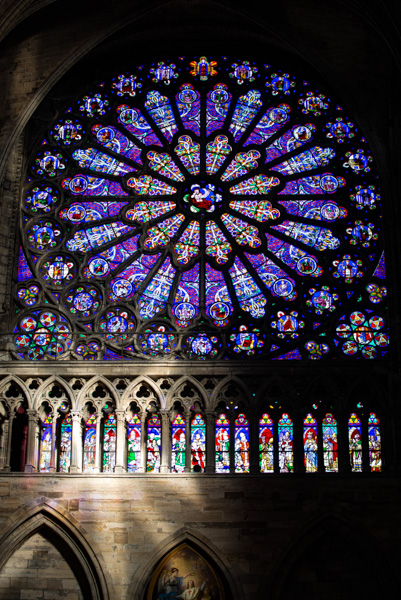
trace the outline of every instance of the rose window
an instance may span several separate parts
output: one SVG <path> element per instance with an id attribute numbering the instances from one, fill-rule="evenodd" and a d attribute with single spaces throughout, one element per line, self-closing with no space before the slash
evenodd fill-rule
<path id="1" fill-rule="evenodd" d="M 329 358 L 379 358 L 387 352 L 385 293 L 372 293 L 383 288 L 385 275 L 380 226 L 380 193 L 373 160 L 365 139 L 341 106 L 307 82 L 263 64 L 203 57 L 144 65 L 87 89 L 43 135 L 43 141 L 33 153 L 23 197 L 14 343 L 15 357 L 32 360 L 65 357 L 92 360 L 134 359 L 142 356 L 208 359 L 261 357 L 274 359 Z M 46 344 L 41 330 L 43 315 L 52 313 L 56 324 L 46 335 Z M 357 309 L 362 324 L 355 334 L 352 322 Z M 26 331 L 27 322 L 41 327 Z"/>

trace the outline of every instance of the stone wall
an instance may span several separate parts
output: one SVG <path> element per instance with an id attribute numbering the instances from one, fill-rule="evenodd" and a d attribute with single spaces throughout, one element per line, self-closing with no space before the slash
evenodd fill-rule
<path id="1" fill-rule="evenodd" d="M 19 475 L 0 475 L 1 518 L 0 565 L 5 566 L 0 579 L 2 598 L 73 598 L 73 578 L 64 560 L 69 563 L 84 591 L 84 598 L 110 598 L 121 600 L 143 599 L 152 573 L 162 557 L 183 540 L 192 544 L 218 572 L 223 582 L 228 599 L 289 598 L 331 599 L 340 597 L 346 600 L 356 597 L 373 598 L 384 597 L 387 586 L 398 581 L 397 566 L 400 560 L 401 524 L 399 511 L 392 510 L 399 498 L 399 482 L 382 476 L 376 477 L 368 491 L 367 480 L 363 475 L 346 479 L 335 476 L 278 477 L 273 476 L 187 475 Z M 23 590 L 27 579 L 31 595 L 14 596 L 18 587 L 17 577 Z M 60 582 L 57 590 L 54 578 Z"/>

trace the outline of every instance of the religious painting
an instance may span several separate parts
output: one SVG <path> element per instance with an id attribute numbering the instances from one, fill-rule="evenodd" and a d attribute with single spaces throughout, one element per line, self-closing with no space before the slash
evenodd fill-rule
<path id="1" fill-rule="evenodd" d="M 184 543 L 168 554 L 156 568 L 150 583 L 146 600 L 173 600 L 177 599 L 184 600 L 224 600 L 225 596 L 221 582 L 213 569 L 199 553 Z"/>

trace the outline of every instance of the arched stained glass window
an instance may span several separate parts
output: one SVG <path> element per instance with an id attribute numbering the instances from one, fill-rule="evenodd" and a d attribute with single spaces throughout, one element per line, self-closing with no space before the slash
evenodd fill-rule
<path id="1" fill-rule="evenodd" d="M 51 457 L 52 439 L 52 423 L 53 421 L 51 413 L 45 417 L 43 421 L 41 433 L 40 456 L 40 472 L 49 472 L 50 468 Z"/>
<path id="2" fill-rule="evenodd" d="M 60 432 L 59 461 L 59 472 L 69 472 L 71 457 L 72 429 L 72 422 L 71 415 L 67 413 L 61 421 Z"/>
<path id="3" fill-rule="evenodd" d="M 84 472 L 93 472 L 95 468 L 96 464 L 96 431 L 97 425 L 96 421 L 96 417 L 93 413 L 85 422 L 84 439 L 84 446 L 83 450 L 84 458 Z"/>
<path id="4" fill-rule="evenodd" d="M 138 415 L 134 414 L 128 423 L 128 446 L 127 469 L 128 472 L 138 472 L 140 465 L 141 441 L 141 421 Z"/>
<path id="5" fill-rule="evenodd" d="M 368 144 L 344 107 L 308 82 L 267 64 L 220 57 L 178 57 L 160 77 L 158 64 L 145 64 L 90 85 L 70 106 L 61 107 L 56 121 L 45 131 L 30 158 L 21 209 L 21 243 L 15 292 L 16 313 L 13 356 L 27 361 L 59 358 L 120 360 L 146 355 L 198 359 L 265 357 L 275 359 L 373 359 L 385 356 L 388 344 L 384 253 L 382 245 L 380 191 L 375 166 Z"/>
<path id="6" fill-rule="evenodd" d="M 114 472 L 115 465 L 116 461 L 116 421 L 115 414 L 111 413 L 106 419 L 105 417 L 104 426 L 103 451 L 103 472 Z"/>
<path id="7" fill-rule="evenodd" d="M 338 446 L 337 423 L 332 414 L 328 413 L 322 420 L 323 455 L 324 468 L 325 472 L 338 472 Z"/>
<path id="8" fill-rule="evenodd" d="M 306 472 L 318 472 L 318 445 L 317 422 L 315 418 L 309 413 L 303 421 L 303 435 L 304 457 L 304 463 Z"/>
<path id="9" fill-rule="evenodd" d="M 352 413 L 348 421 L 348 432 L 349 448 L 351 468 L 353 472 L 362 472 L 363 463 L 362 452 L 362 434 L 361 421 L 355 413 Z"/>
<path id="10" fill-rule="evenodd" d="M 224 473 L 229 472 L 230 468 L 230 424 L 225 414 L 220 414 L 216 421 L 215 434 L 215 469 L 216 473 Z"/>
<path id="11" fill-rule="evenodd" d="M 368 422 L 369 440 L 369 460 L 370 468 L 371 472 L 381 472 L 382 468 L 381 447 L 381 443 L 380 422 L 375 413 L 370 413 Z"/>
<path id="12" fill-rule="evenodd" d="M 178 414 L 174 419 L 172 423 L 172 445 L 171 468 L 172 472 L 183 473 L 185 469 L 186 443 L 186 426 L 185 421 L 181 414 Z"/>
<path id="13" fill-rule="evenodd" d="M 206 458 L 206 429 L 205 422 L 201 414 L 196 414 L 191 422 L 191 467 L 192 471 L 202 472 L 205 470 Z"/>
<path id="14" fill-rule="evenodd" d="M 268 414 L 264 414 L 259 421 L 259 461 L 260 471 L 263 473 L 270 473 L 274 472 L 274 435 L 273 422 Z"/>
<path id="15" fill-rule="evenodd" d="M 278 436 L 279 458 L 279 468 L 281 473 L 293 472 L 294 468 L 293 436 L 293 426 L 292 421 L 286 413 L 284 413 L 278 424 Z"/>
<path id="16" fill-rule="evenodd" d="M 161 436 L 161 428 L 159 416 L 155 414 L 148 420 L 147 427 L 147 464 L 146 468 L 147 472 L 160 472 L 160 458 Z"/>
<path id="17" fill-rule="evenodd" d="M 240 414 L 235 421 L 235 472 L 244 472 L 248 473 L 250 464 L 249 457 L 249 424 L 244 414 Z"/>

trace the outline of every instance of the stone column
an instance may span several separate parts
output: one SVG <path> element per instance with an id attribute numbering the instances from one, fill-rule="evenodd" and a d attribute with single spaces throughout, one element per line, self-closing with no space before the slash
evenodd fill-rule
<path id="1" fill-rule="evenodd" d="M 259 421 L 258 417 L 259 413 L 254 410 L 249 412 L 247 416 L 249 423 L 249 433 L 250 437 L 249 444 L 249 449 L 250 453 L 249 457 L 250 467 L 250 473 L 255 474 L 260 472 L 259 459 Z"/>
<path id="2" fill-rule="evenodd" d="M 127 442 L 125 416 L 125 410 L 116 410 L 115 412 L 117 421 L 116 434 L 116 460 L 115 473 L 121 473 L 126 472 L 127 468 L 126 466 L 127 460 L 126 456 Z"/>
<path id="3" fill-rule="evenodd" d="M 147 459 L 147 435 L 146 420 L 147 414 L 145 410 L 140 414 L 141 420 L 141 447 L 140 462 L 140 466 L 138 472 L 142 473 L 146 473 Z"/>
<path id="4" fill-rule="evenodd" d="M 235 473 L 235 414 L 230 411 L 228 418 L 230 424 L 229 427 L 230 442 L 229 443 L 229 458 L 230 462 L 229 473 Z"/>
<path id="5" fill-rule="evenodd" d="M 160 473 L 169 473 L 171 469 L 171 445 L 170 422 L 170 417 L 169 413 L 166 409 L 162 409 L 160 413 L 162 423 L 161 426 L 161 460 Z"/>
<path id="6" fill-rule="evenodd" d="M 11 453 L 12 435 L 12 431 L 13 421 L 16 415 L 14 411 L 10 411 L 9 419 L 5 420 L 3 428 L 3 438 L 5 447 L 4 448 L 4 458 L 3 471 L 9 472 L 11 470 L 10 461 Z"/>
<path id="7" fill-rule="evenodd" d="M 351 468 L 349 447 L 348 432 L 348 421 L 350 413 L 343 416 L 340 415 L 337 421 L 338 429 L 338 463 L 339 472 L 346 473 L 351 473 Z"/>
<path id="8" fill-rule="evenodd" d="M 56 456 L 56 442 L 57 424 L 58 412 L 54 410 L 52 417 L 52 425 L 51 454 L 49 470 L 49 472 L 53 472 L 57 471 Z"/>
<path id="9" fill-rule="evenodd" d="M 101 411 L 96 413 L 96 445 L 95 466 L 93 472 L 98 474 L 101 470 L 101 460 L 102 456 L 100 441 L 101 426 L 103 414 Z"/>
<path id="10" fill-rule="evenodd" d="M 72 426 L 71 443 L 71 456 L 69 472 L 73 473 L 77 473 L 82 471 L 82 437 L 81 420 L 81 416 L 80 412 L 76 411 L 71 411 Z"/>
<path id="11" fill-rule="evenodd" d="M 206 464 L 205 473 L 214 473 L 215 469 L 215 415 L 213 410 L 205 410 L 206 422 Z"/>
<path id="12" fill-rule="evenodd" d="M 185 411 L 184 415 L 186 427 L 186 440 L 185 463 L 185 467 L 184 472 L 187 473 L 191 472 L 192 463 L 191 444 L 191 415 L 190 411 Z"/>
<path id="13" fill-rule="evenodd" d="M 28 423 L 28 430 L 27 451 L 25 469 L 24 467 L 25 472 L 31 473 L 37 471 L 37 458 L 36 453 L 37 439 L 37 414 L 36 410 L 32 409 L 27 409 Z"/>

